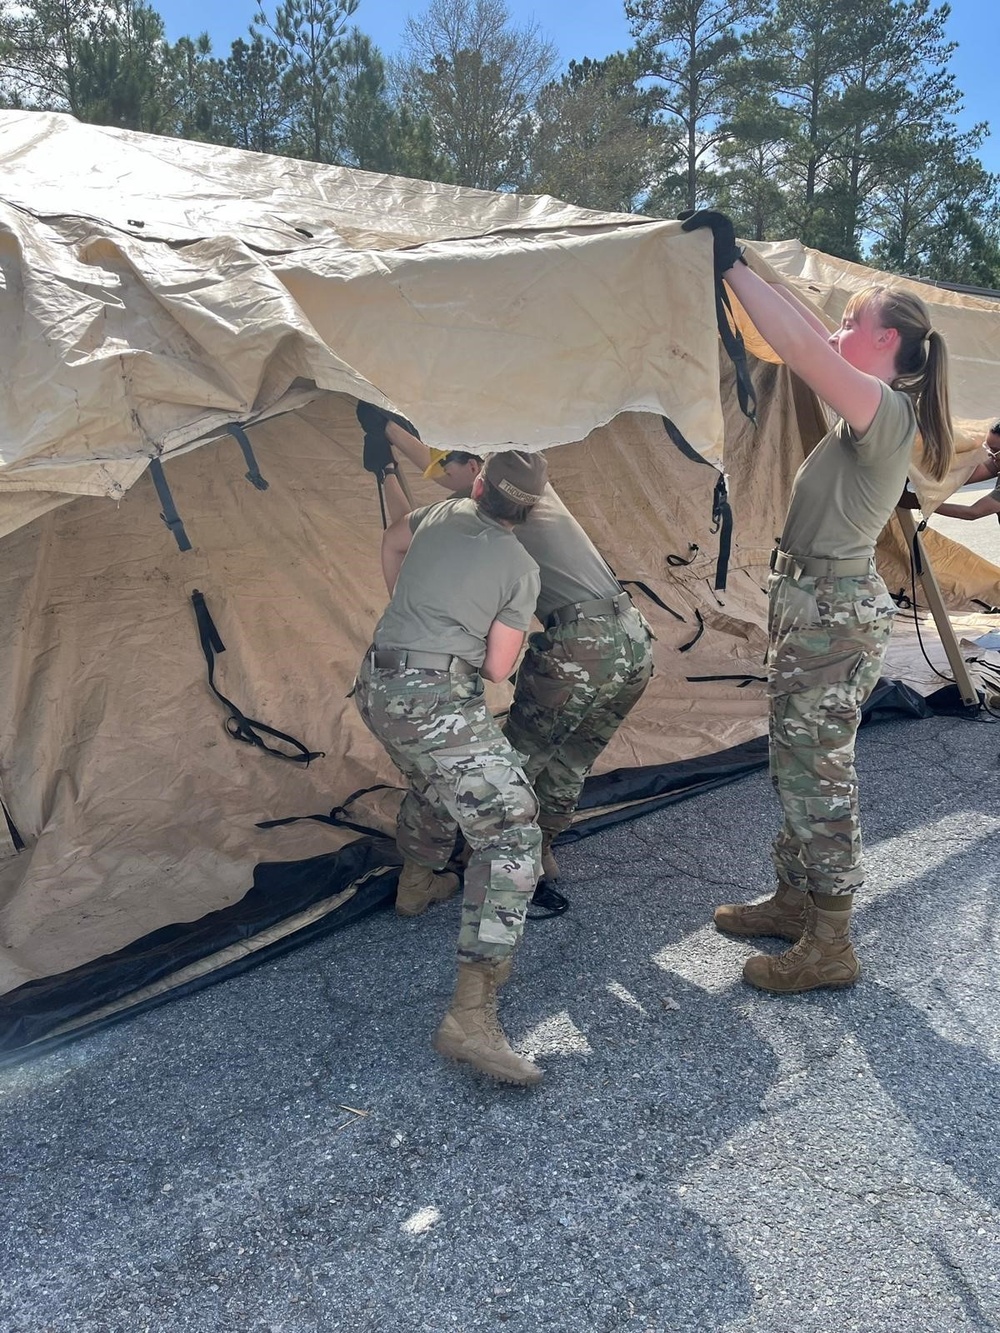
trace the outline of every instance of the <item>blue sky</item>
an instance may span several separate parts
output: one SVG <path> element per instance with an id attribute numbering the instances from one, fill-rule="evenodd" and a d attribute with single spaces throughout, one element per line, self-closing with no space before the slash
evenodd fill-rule
<path id="1" fill-rule="evenodd" d="M 959 44 L 951 66 L 965 99 L 965 111 L 959 122 L 964 129 L 979 121 L 996 121 L 994 133 L 985 143 L 981 156 L 986 168 L 1000 174 L 1000 116 L 992 113 L 1000 104 L 1000 4 L 997 0 L 954 0 L 948 27 L 950 38 Z M 565 65 L 571 58 L 601 57 L 629 45 L 629 31 L 621 0 L 508 0 L 508 7 L 518 25 L 534 21 L 556 46 Z M 208 30 L 216 55 L 226 56 L 234 39 L 245 35 L 257 7 L 246 0 L 214 0 L 210 7 L 201 0 L 151 0 L 165 22 L 169 40 Z M 426 5 L 405 0 L 361 0 L 353 20 L 387 55 L 398 48 L 407 15 L 421 13 Z"/>

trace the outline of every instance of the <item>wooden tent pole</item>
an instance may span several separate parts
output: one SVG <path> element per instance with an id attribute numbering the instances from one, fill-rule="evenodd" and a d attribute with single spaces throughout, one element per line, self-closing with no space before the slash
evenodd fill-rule
<path id="1" fill-rule="evenodd" d="M 895 512 L 910 550 L 916 545 L 920 557 L 918 578 L 934 620 L 963 702 L 967 707 L 978 709 L 980 702 L 979 696 L 960 651 L 956 636 L 945 606 L 937 580 L 922 542 L 912 510 L 898 507 Z"/>

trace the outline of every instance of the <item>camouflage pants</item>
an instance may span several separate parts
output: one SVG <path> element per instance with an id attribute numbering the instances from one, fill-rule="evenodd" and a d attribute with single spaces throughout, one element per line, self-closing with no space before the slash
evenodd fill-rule
<path id="1" fill-rule="evenodd" d="M 553 836 L 570 825 L 584 782 L 593 765 L 648 684 L 653 668 L 651 634 L 642 615 L 633 608 L 618 616 L 581 619 L 530 636 L 529 646 L 518 671 L 512 703 L 504 730 L 509 742 L 525 759 L 525 770 L 539 800 L 541 829 Z"/>
<path id="2" fill-rule="evenodd" d="M 768 691 L 770 695 L 770 775 L 783 809 L 783 826 L 773 845 L 772 858 L 779 878 L 791 887 L 827 894 L 852 894 L 864 879 L 854 752 L 862 705 L 878 681 L 896 609 L 879 575 L 822 578 L 771 574 L 769 589 Z"/>
<path id="3" fill-rule="evenodd" d="M 355 698 L 361 717 L 411 784 L 398 813 L 397 842 L 402 855 L 434 870 L 444 867 L 452 853 L 458 828 L 472 851 L 465 873 L 458 955 L 461 963 L 508 957 L 521 937 L 527 907 L 540 873 L 540 832 L 536 822 L 537 802 L 516 756 L 485 704 L 482 677 L 423 670 L 390 671 L 373 669 L 366 657 L 357 676 Z"/>

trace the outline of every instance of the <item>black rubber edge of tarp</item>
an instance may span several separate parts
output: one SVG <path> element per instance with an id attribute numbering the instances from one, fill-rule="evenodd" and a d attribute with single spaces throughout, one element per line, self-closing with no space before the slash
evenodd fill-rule
<path id="1" fill-rule="evenodd" d="M 238 902 L 194 921 L 161 928 L 117 951 L 62 974 L 30 982 L 0 998 L 0 1068 L 32 1058 L 248 970 L 388 906 L 393 902 L 400 858 L 392 840 L 364 836 L 333 853 L 294 862 L 261 862 L 255 867 L 252 888 Z M 763 737 L 696 759 L 642 768 L 624 768 L 588 779 L 578 808 L 597 812 L 575 824 L 557 839 L 565 844 L 732 782 L 767 765 L 767 738 Z M 232 962 L 117 1012 L 47 1039 L 47 1034 L 65 1023 L 101 1009 L 231 945 L 247 939 L 343 890 L 357 880 L 364 880 L 356 894 L 321 919 Z M 965 712 L 955 686 L 942 689 L 928 701 L 903 683 L 881 680 L 864 708 L 864 721 L 903 716 L 922 718 L 941 712 Z"/>
<path id="2" fill-rule="evenodd" d="M 28 983 L 0 998 L 0 1067 L 39 1054 L 237 974 L 392 904 L 401 859 L 391 839 L 364 837 L 335 852 L 295 862 L 261 862 L 255 867 L 252 887 L 238 902 L 196 920 L 161 928 L 116 951 L 67 972 Z M 353 896 L 319 920 L 232 962 L 122 1010 L 44 1041 L 45 1035 L 63 1024 L 109 1005 L 213 954 L 251 937 L 343 890 L 359 879 L 364 879 Z"/>

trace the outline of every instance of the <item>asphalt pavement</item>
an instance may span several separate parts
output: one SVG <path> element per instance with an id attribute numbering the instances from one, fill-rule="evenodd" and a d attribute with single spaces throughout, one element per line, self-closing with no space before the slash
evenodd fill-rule
<path id="1" fill-rule="evenodd" d="M 492 1329 L 654 1333 L 927 1333 L 1000 1329 L 1000 1063 L 996 852 L 1000 818 L 1000 729 L 988 719 L 880 723 L 861 732 L 859 758 L 870 875 L 856 918 L 864 976 L 853 990 L 777 999 L 745 989 L 739 971 L 752 946 L 720 937 L 709 924 L 714 904 L 768 892 L 767 840 L 777 806 L 764 773 L 565 848 L 561 857 L 570 913 L 530 927 L 502 1008 L 508 1033 L 547 1070 L 537 1090 L 505 1089 L 437 1058 L 428 1041 L 449 999 L 458 908 L 449 903 L 412 922 L 385 912 L 242 976 L 0 1075 L 0 1328 L 15 1333 L 383 1333 Z"/>
<path id="2" fill-rule="evenodd" d="M 709 923 L 716 903 L 767 894 L 776 803 L 764 773 L 569 846 L 560 855 L 569 914 L 530 926 L 501 1010 L 509 1035 L 547 1071 L 537 1090 L 505 1089 L 437 1058 L 428 1041 L 450 998 L 458 907 L 449 903 L 412 922 L 386 912 L 246 974 L 0 1075 L 0 1328 L 5 1333 L 531 1333 L 935 1333 L 1000 1329 L 1000 1002 L 997 849 L 1000 826 L 1000 728 L 986 716 L 882 723 L 862 730 L 858 751 L 869 878 L 855 917 L 864 977 L 853 990 L 777 999 L 746 989 L 739 972 L 753 946 L 719 936 Z M 990 520 L 933 523 L 1000 561 L 1000 529 Z"/>

